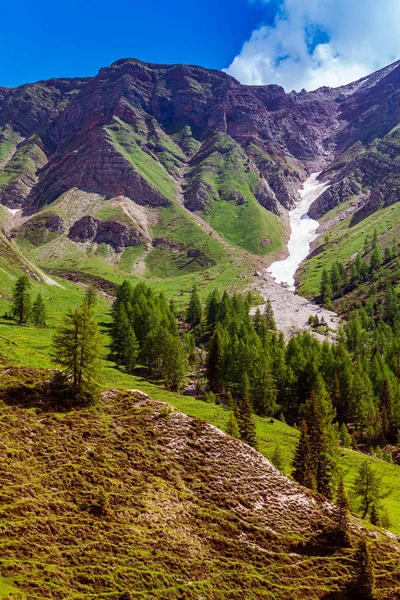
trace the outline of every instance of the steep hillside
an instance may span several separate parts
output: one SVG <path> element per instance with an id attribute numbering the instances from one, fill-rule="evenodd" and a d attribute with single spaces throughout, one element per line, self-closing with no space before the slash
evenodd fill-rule
<path id="1" fill-rule="evenodd" d="M 0 422 L 3 451 L 0 455 L 2 532 L 1 576 L 0 589 L 3 597 L 16 598 L 128 598 L 280 598 L 353 598 L 352 586 L 359 571 L 353 548 L 341 550 L 330 546 L 327 531 L 332 523 L 332 506 L 282 475 L 258 453 L 198 419 L 190 418 L 138 392 L 107 391 L 97 407 L 67 411 L 49 389 L 50 372 L 13 368 L 1 372 Z M 380 598 L 395 598 L 399 592 L 399 544 L 371 528 L 367 533 L 371 541 Z M 352 521 L 354 542 L 362 535 L 359 522 Z"/>

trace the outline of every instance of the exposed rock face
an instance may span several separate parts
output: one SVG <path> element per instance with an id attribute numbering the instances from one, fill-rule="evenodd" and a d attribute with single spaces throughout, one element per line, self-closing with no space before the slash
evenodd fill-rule
<path id="1" fill-rule="evenodd" d="M 76 221 L 69 231 L 68 237 L 76 242 L 82 242 L 91 241 L 98 244 L 105 243 L 113 247 L 117 252 L 121 252 L 124 248 L 137 245 L 141 243 L 143 239 L 137 230 L 122 224 L 116 221 L 102 221 L 91 216 L 87 215 Z"/>
<path id="2" fill-rule="evenodd" d="M 0 88 L 0 148 L 5 144 L 7 159 L 0 172 L 0 202 L 9 206 L 21 206 L 34 210 L 51 203 L 72 187 L 109 196 L 124 195 L 143 207 L 167 207 L 179 197 L 183 168 L 185 172 L 184 201 L 188 210 L 208 212 L 213 199 L 243 203 L 247 197 L 223 180 L 228 168 L 250 181 L 255 172 L 261 180 L 250 191 L 263 207 L 278 214 L 282 207 L 291 208 L 296 200 L 298 188 L 311 171 L 324 170 L 322 177 L 332 179 L 332 185 L 312 208 L 313 216 L 319 216 L 350 196 L 364 194 L 379 184 L 384 203 L 398 201 L 400 186 L 396 177 L 400 141 L 394 129 L 400 121 L 400 67 L 398 62 L 357 82 L 337 89 L 321 88 L 313 92 L 287 93 L 278 85 L 244 86 L 225 73 L 187 65 L 156 65 L 127 58 L 99 71 L 97 76 L 85 79 L 55 79 L 10 90 Z M 219 180 L 218 189 L 207 180 L 210 169 Z"/>
<path id="3" fill-rule="evenodd" d="M 53 214 L 40 214 L 33 217 L 19 227 L 11 231 L 11 237 L 22 236 L 29 240 L 33 245 L 37 246 L 47 242 L 55 235 L 61 234 L 65 231 L 66 227 L 64 220 L 60 216 Z"/>

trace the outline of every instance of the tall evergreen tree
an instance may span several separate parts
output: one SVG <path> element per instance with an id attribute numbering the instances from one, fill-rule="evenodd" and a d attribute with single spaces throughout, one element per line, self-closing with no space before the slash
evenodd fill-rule
<path id="1" fill-rule="evenodd" d="M 100 360 L 103 354 L 99 331 L 93 312 L 85 301 L 82 305 L 73 311 L 69 311 L 63 320 L 63 324 L 54 335 L 53 341 L 54 359 L 62 367 L 64 372 L 71 380 L 71 387 L 74 397 L 83 400 L 92 399 L 98 392 L 98 381 L 100 374 Z"/>
<path id="2" fill-rule="evenodd" d="M 349 500 L 346 492 L 342 475 L 340 475 L 338 483 L 336 505 L 337 507 L 335 523 L 335 534 L 339 544 L 345 547 L 351 545 L 350 529 L 349 522 Z"/>
<path id="3" fill-rule="evenodd" d="M 264 311 L 267 329 L 272 330 L 276 330 L 276 325 L 274 317 L 274 313 L 272 307 L 272 305 L 270 299 L 267 299 L 267 302 Z"/>
<path id="4" fill-rule="evenodd" d="M 376 596 L 375 581 L 374 567 L 367 540 L 365 539 L 360 542 L 357 553 L 355 558 L 358 569 L 357 578 L 355 584 L 355 589 L 356 597 L 362 600 L 375 600 Z"/>
<path id="5" fill-rule="evenodd" d="M 226 432 L 233 437 L 238 438 L 240 438 L 240 434 L 237 421 L 234 410 L 230 410 L 228 417 L 226 428 Z"/>
<path id="6" fill-rule="evenodd" d="M 186 317 L 186 320 L 189 325 L 194 328 L 200 324 L 202 317 L 202 307 L 200 298 L 198 292 L 196 284 L 192 290 Z"/>
<path id="7" fill-rule="evenodd" d="M 207 377 L 210 388 L 215 393 L 220 393 L 222 386 L 222 340 L 219 328 L 217 326 L 209 343 L 209 349 L 206 368 L 207 368 Z"/>
<path id="8" fill-rule="evenodd" d="M 371 465 L 369 460 L 365 459 L 360 465 L 353 487 L 354 496 L 358 499 L 359 508 L 362 512 L 362 519 L 364 519 L 372 505 L 378 506 L 381 499 L 384 495 L 381 488 L 381 481 Z"/>
<path id="9" fill-rule="evenodd" d="M 97 301 L 97 293 L 96 289 L 94 285 L 90 284 L 86 291 L 85 295 L 85 299 L 90 309 L 94 309 L 96 305 Z"/>
<path id="10" fill-rule="evenodd" d="M 380 527 L 380 518 L 379 513 L 375 505 L 376 504 L 372 504 L 370 511 L 370 521 L 372 525 Z"/>
<path id="11" fill-rule="evenodd" d="M 122 339 L 121 350 L 121 362 L 125 367 L 128 373 L 132 373 L 136 365 L 139 352 L 139 345 L 133 328 L 128 322 L 127 324 L 125 334 Z"/>
<path id="12" fill-rule="evenodd" d="M 241 439 L 257 450 L 258 446 L 256 431 L 256 426 L 249 398 L 249 386 L 247 376 L 243 378 L 241 394 L 239 398 L 236 402 L 234 409 L 235 416 L 237 421 Z"/>
<path id="13" fill-rule="evenodd" d="M 295 480 L 302 485 L 316 491 L 317 487 L 317 484 L 311 449 L 310 439 L 308 429 L 307 421 L 303 418 L 300 429 L 300 437 L 295 452 L 292 465 L 293 467 L 293 471 L 292 475 Z"/>
<path id="14" fill-rule="evenodd" d="M 13 292 L 13 303 L 12 312 L 13 316 L 17 321 L 19 325 L 21 325 L 29 320 L 31 312 L 31 303 L 30 288 L 31 286 L 30 281 L 27 275 L 23 275 L 17 279 Z"/>
<path id="15" fill-rule="evenodd" d="M 32 308 L 32 319 L 34 326 L 45 327 L 46 323 L 46 308 L 42 294 L 39 292 L 37 295 Z"/>

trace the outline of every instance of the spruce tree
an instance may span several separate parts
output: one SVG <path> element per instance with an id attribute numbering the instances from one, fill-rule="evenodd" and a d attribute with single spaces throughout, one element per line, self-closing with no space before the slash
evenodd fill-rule
<path id="1" fill-rule="evenodd" d="M 233 410 L 230 410 L 228 417 L 226 426 L 226 430 L 227 434 L 228 434 L 235 438 L 240 438 L 240 434 L 235 414 Z"/>
<path id="2" fill-rule="evenodd" d="M 220 298 L 218 293 L 215 288 L 208 296 L 206 302 L 206 319 L 207 329 L 210 334 L 213 333 L 217 323 L 219 306 L 220 302 Z"/>
<path id="3" fill-rule="evenodd" d="M 335 536 L 339 545 L 346 547 L 351 545 L 349 521 L 349 500 L 346 492 L 342 475 L 340 475 L 338 483 L 336 505 L 337 506 L 335 524 Z"/>
<path id="4" fill-rule="evenodd" d="M 31 312 L 31 305 L 30 288 L 31 286 L 30 281 L 27 275 L 23 275 L 17 279 L 13 292 L 13 300 L 12 315 L 17 321 L 19 325 L 21 325 L 29 320 Z"/>
<path id="5" fill-rule="evenodd" d="M 202 307 L 200 298 L 197 290 L 197 286 L 195 285 L 192 290 L 190 298 L 189 305 L 187 311 L 186 320 L 188 324 L 192 327 L 196 327 L 200 324 L 202 316 Z"/>
<path id="6" fill-rule="evenodd" d="M 103 353 L 99 331 L 93 312 L 85 300 L 82 305 L 74 310 L 69 311 L 63 320 L 63 324 L 54 335 L 53 341 L 54 359 L 62 368 L 64 373 L 71 381 L 71 389 L 74 397 L 81 400 L 89 400 L 94 398 L 98 391 L 98 381 L 100 374 L 100 360 Z"/>
<path id="7" fill-rule="evenodd" d="M 35 326 L 46 327 L 46 309 L 43 297 L 41 293 L 38 293 L 32 307 L 32 321 Z"/>
<path id="8" fill-rule="evenodd" d="M 222 386 L 222 338 L 218 327 L 217 326 L 209 343 L 209 349 L 206 366 L 208 382 L 211 390 L 215 393 L 220 393 Z"/>
<path id="9" fill-rule="evenodd" d="M 293 471 L 292 475 L 295 480 L 302 485 L 316 491 L 317 485 L 314 466 L 312 461 L 312 457 L 307 423 L 304 418 L 301 423 L 300 432 L 300 437 L 295 452 L 292 465 L 293 467 Z"/>
<path id="10" fill-rule="evenodd" d="M 357 578 L 355 584 L 355 589 L 356 597 L 362 600 L 375 600 L 376 596 L 374 567 L 367 540 L 365 539 L 360 542 L 355 558 L 358 569 Z"/>

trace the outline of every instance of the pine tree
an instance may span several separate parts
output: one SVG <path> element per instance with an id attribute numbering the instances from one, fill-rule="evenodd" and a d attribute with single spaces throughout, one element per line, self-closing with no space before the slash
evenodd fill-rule
<path id="1" fill-rule="evenodd" d="M 31 299 L 29 291 L 31 286 L 30 281 L 27 275 L 23 275 L 17 279 L 13 292 L 13 303 L 12 312 L 13 316 L 17 321 L 19 325 L 21 325 L 29 320 L 31 311 Z"/>
<path id="2" fill-rule="evenodd" d="M 229 413 L 227 422 L 226 426 L 226 430 L 227 434 L 228 434 L 235 438 L 240 438 L 240 434 L 237 421 L 233 410 L 232 409 Z"/>
<path id="3" fill-rule="evenodd" d="M 293 471 L 292 475 L 295 480 L 302 485 L 316 491 L 317 487 L 317 483 L 314 470 L 314 466 L 312 462 L 312 457 L 307 423 L 304 418 L 301 423 L 300 432 L 300 437 L 295 452 L 292 465 L 293 467 Z"/>
<path id="4" fill-rule="evenodd" d="M 220 393 L 222 386 L 222 339 L 218 326 L 214 332 L 209 344 L 209 350 L 207 360 L 207 377 L 211 390 L 216 393 Z"/>
<path id="5" fill-rule="evenodd" d="M 273 312 L 272 305 L 270 299 L 267 299 L 267 302 L 264 310 L 264 314 L 265 316 L 267 329 L 272 330 L 276 330 L 276 325 Z"/>
<path id="6" fill-rule="evenodd" d="M 336 504 L 337 506 L 335 528 L 335 535 L 339 544 L 344 547 L 352 545 L 351 544 L 349 521 L 349 500 L 346 492 L 342 474 L 339 478 L 337 490 L 337 499 Z"/>
<path id="7" fill-rule="evenodd" d="M 380 527 L 380 518 L 379 513 L 374 503 L 371 505 L 370 514 L 370 521 L 372 525 Z"/>
<path id="8" fill-rule="evenodd" d="M 200 324 L 202 316 L 202 307 L 200 298 L 197 290 L 197 286 L 195 285 L 192 290 L 186 317 L 186 320 L 189 325 L 194 328 Z"/>
<path id="9" fill-rule="evenodd" d="M 136 365 L 139 352 L 139 346 L 134 330 L 130 324 L 128 323 L 126 328 L 124 337 L 122 338 L 121 351 L 121 362 L 125 367 L 128 373 L 132 373 Z"/>
<path id="10" fill-rule="evenodd" d="M 129 329 L 130 325 L 125 306 L 121 301 L 117 306 L 114 307 L 113 314 L 113 321 L 111 331 L 111 339 L 112 337 L 111 349 L 115 356 L 116 362 L 120 364 L 124 364 L 124 360 L 125 350 L 124 351 L 126 333 Z"/>
<path id="11" fill-rule="evenodd" d="M 38 293 L 32 307 L 32 319 L 35 326 L 46 327 L 46 309 L 43 297 L 41 293 Z"/>
<path id="12" fill-rule="evenodd" d="M 355 589 L 356 597 L 362 600 L 375 600 L 376 596 L 375 587 L 375 578 L 373 561 L 370 554 L 369 545 L 366 539 L 363 539 L 359 545 L 355 559 L 358 567 L 358 572 L 355 584 Z"/>
<path id="13" fill-rule="evenodd" d="M 71 379 L 71 387 L 74 397 L 81 400 L 93 399 L 98 392 L 98 380 L 100 373 L 100 362 L 103 352 L 98 327 L 93 312 L 85 301 L 82 305 L 73 311 L 69 311 L 63 320 L 63 324 L 55 334 L 53 340 L 54 359 L 63 369 L 64 374 Z"/>

